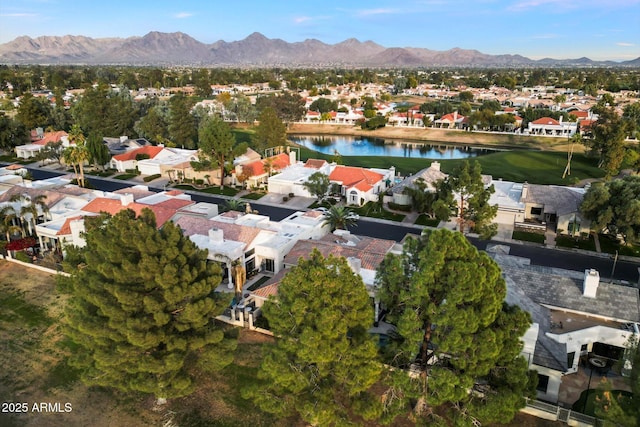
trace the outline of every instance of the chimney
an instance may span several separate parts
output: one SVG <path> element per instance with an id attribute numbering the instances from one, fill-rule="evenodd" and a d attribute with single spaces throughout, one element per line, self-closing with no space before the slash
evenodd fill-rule
<path id="1" fill-rule="evenodd" d="M 128 140 L 128 136 L 120 136 L 120 143 L 123 143 L 127 141 Z"/>
<path id="2" fill-rule="evenodd" d="M 354 257 L 349 257 L 348 256 L 347 261 L 351 269 L 352 269 L 354 273 L 359 274 L 361 269 L 361 266 L 362 262 L 360 258 Z"/>
<path id="3" fill-rule="evenodd" d="M 600 279 L 598 271 L 594 269 L 586 269 L 585 273 L 583 285 L 583 296 L 590 298 L 596 298 L 597 291 L 599 283 L 599 279 Z"/>
<path id="4" fill-rule="evenodd" d="M 295 150 L 291 150 L 290 152 L 289 150 L 289 159 L 290 165 L 292 165 L 296 164 L 296 154 Z M 287 148 L 289 148 L 288 146 Z"/>
<path id="5" fill-rule="evenodd" d="M 127 194 L 122 194 L 120 195 L 120 199 L 122 206 L 126 206 L 125 207 L 134 202 L 134 198 L 133 194 L 129 193 L 125 193 Z"/>
<path id="6" fill-rule="evenodd" d="M 224 241 L 223 236 L 223 230 L 221 229 L 215 228 L 211 228 L 208 233 L 209 239 L 212 242 L 222 242 Z"/>
<path id="7" fill-rule="evenodd" d="M 453 116 L 453 121 L 456 122 L 458 118 L 458 111 L 456 111 L 458 110 L 454 111 Z"/>
<path id="8" fill-rule="evenodd" d="M 430 168 L 434 169 L 434 170 L 438 171 L 442 170 L 440 168 L 440 163 L 437 161 L 433 161 L 430 166 Z"/>
<path id="9" fill-rule="evenodd" d="M 523 201 L 527 198 L 528 194 L 528 183 L 526 180 L 523 184 L 522 188 L 521 201 Z"/>

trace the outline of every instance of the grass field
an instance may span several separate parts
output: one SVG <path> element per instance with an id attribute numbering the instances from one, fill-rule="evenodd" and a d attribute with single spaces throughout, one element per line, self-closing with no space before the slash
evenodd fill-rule
<path id="1" fill-rule="evenodd" d="M 604 177 L 603 171 L 597 168 L 595 159 L 591 159 L 582 154 L 574 154 L 571 166 L 571 175 L 563 179 L 562 176 L 567 162 L 566 153 L 534 151 L 519 151 L 501 151 L 472 158 L 481 164 L 483 174 L 491 175 L 495 179 L 501 179 L 509 181 L 539 184 L 571 185 L 583 179 Z M 342 164 L 354 166 L 386 169 L 394 165 L 397 173 L 405 176 L 415 173 L 431 164 L 433 160 L 425 159 L 373 156 L 342 156 Z M 301 156 L 303 160 L 310 158 L 318 158 L 330 161 L 333 157 L 301 147 Z M 464 160 L 439 160 L 443 172 L 449 173 Z"/>

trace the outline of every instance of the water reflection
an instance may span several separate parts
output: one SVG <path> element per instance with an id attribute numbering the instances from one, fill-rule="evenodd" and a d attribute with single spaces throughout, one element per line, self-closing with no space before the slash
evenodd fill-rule
<path id="1" fill-rule="evenodd" d="M 494 152 L 497 150 L 460 146 L 453 146 L 442 144 L 414 143 L 391 140 L 353 136 L 325 136 L 292 136 L 288 139 L 302 146 L 324 154 L 332 155 L 337 152 L 343 156 L 376 156 L 399 157 L 434 159 L 458 159 L 469 158 Z"/>

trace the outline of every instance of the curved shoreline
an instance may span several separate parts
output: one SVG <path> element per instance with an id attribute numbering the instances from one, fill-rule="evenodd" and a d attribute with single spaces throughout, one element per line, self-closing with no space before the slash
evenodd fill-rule
<path id="1" fill-rule="evenodd" d="M 405 141 L 419 143 L 429 143 L 433 144 L 442 143 L 453 145 L 474 146 L 500 148 L 566 152 L 570 150 L 572 144 L 565 138 L 514 135 L 516 134 L 502 134 L 486 132 L 473 132 L 458 130 L 452 130 L 428 128 L 385 127 L 372 131 L 365 131 L 356 126 L 319 124 L 305 124 L 295 123 L 290 125 L 286 133 L 294 135 L 308 135 L 312 134 L 327 135 L 362 136 Z M 574 144 L 574 152 L 584 152 L 585 148 L 582 144 Z"/>

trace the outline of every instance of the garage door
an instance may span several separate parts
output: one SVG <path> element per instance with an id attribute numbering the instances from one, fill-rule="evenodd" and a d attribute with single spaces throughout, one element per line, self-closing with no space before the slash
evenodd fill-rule
<path id="1" fill-rule="evenodd" d="M 506 212 L 501 212 L 499 210 L 493 222 L 500 224 L 511 225 L 513 225 L 515 221 L 515 215 L 514 213 Z"/>

